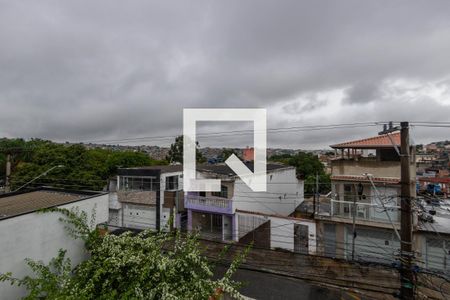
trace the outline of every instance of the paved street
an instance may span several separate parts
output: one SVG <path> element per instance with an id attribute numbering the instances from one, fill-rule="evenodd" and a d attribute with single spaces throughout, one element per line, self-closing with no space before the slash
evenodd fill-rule
<path id="1" fill-rule="evenodd" d="M 268 300 L 293 299 L 300 300 L 319 299 L 323 300 L 334 299 L 361 299 L 354 295 L 336 290 L 332 290 L 318 286 L 312 285 L 304 281 L 287 277 L 243 269 L 239 269 L 232 279 L 245 283 L 241 289 L 241 293 L 248 297 L 260 300 Z M 218 267 L 218 272 L 224 272 L 226 268 L 222 267 Z"/>

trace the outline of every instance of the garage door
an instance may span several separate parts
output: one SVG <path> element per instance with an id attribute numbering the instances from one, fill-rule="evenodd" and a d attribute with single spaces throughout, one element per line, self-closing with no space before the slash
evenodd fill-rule
<path id="1" fill-rule="evenodd" d="M 143 206 L 130 204 L 126 204 L 124 208 L 123 222 L 125 227 L 132 228 L 141 229 L 145 229 L 149 228 L 154 229 L 156 228 L 156 212 L 155 207 Z"/>

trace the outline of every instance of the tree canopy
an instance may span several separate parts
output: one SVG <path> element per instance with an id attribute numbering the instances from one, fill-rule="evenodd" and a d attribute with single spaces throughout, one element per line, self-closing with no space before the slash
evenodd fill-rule
<path id="1" fill-rule="evenodd" d="M 269 160 L 281 162 L 288 165 L 296 167 L 297 176 L 305 180 L 305 194 L 311 194 L 314 192 L 316 179 L 316 175 L 319 176 L 319 193 L 325 193 L 331 190 L 331 182 L 330 177 L 327 173 L 326 175 L 324 165 L 320 161 L 317 156 L 311 153 L 299 152 L 294 155 L 285 154 L 272 156 Z"/>
<path id="2" fill-rule="evenodd" d="M 8 281 L 14 284 L 25 286 L 28 291 L 28 295 L 22 299 L 80 299 L 84 300 L 107 299 L 220 299 L 224 292 L 235 299 L 242 298 L 237 289 L 240 284 L 232 280 L 231 277 L 246 254 L 249 248 L 236 257 L 223 277 L 218 279 L 214 279 L 213 265 L 201 254 L 199 242 L 196 235 L 189 234 L 183 237 L 180 233 L 143 231 L 137 234 L 127 232 L 120 235 L 107 234 L 102 236 L 98 230 L 87 225 L 87 219 L 86 214 L 57 208 L 50 211 L 62 213 L 64 217 L 60 219 L 66 223 L 66 228 L 73 237 L 84 240 L 86 249 L 91 257 L 77 266 L 72 266 L 69 259 L 65 257 L 67 251 L 60 249 L 57 257 L 53 258 L 49 264 L 29 259 L 25 260 L 35 275 L 22 278 L 14 278 L 12 273 L 0 274 L 0 281 Z"/>
<path id="3" fill-rule="evenodd" d="M 174 143 L 171 144 L 166 160 L 170 162 L 171 163 L 183 163 L 183 146 L 184 142 L 183 139 L 184 139 L 183 135 L 181 135 L 176 137 Z M 196 161 L 201 163 L 206 161 L 205 157 L 200 153 L 199 147 L 200 147 L 198 142 L 196 142 Z"/>
<path id="4" fill-rule="evenodd" d="M 229 148 L 223 148 L 221 153 L 219 157 L 222 160 L 220 161 L 224 161 L 226 160 L 233 154 L 234 154 L 239 157 L 239 156 L 235 149 Z"/>
<path id="5" fill-rule="evenodd" d="M 133 167 L 160 164 L 168 164 L 164 161 L 158 161 L 150 158 L 147 153 L 128 151 L 114 151 L 100 148 L 88 149 L 82 144 L 60 144 L 49 141 L 36 139 L 29 141 L 25 141 L 22 139 L 0 139 L 0 175 L 3 179 L 5 175 L 6 154 L 11 153 L 12 161 L 12 167 L 11 184 L 13 189 L 16 188 L 38 176 L 44 172 L 57 165 L 62 165 L 62 168 L 56 168 L 35 182 L 34 185 L 49 185 L 72 189 L 85 189 L 100 190 L 106 186 L 107 179 L 116 173 L 118 167 Z"/>

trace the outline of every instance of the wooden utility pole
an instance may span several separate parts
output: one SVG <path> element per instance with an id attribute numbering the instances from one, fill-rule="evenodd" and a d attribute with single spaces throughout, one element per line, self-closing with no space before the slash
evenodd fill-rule
<path id="1" fill-rule="evenodd" d="M 412 240 L 413 235 L 412 220 L 412 209 L 411 204 L 414 191 L 412 187 L 414 183 L 411 179 L 410 147 L 409 138 L 409 122 L 401 122 L 401 173 L 401 242 L 401 267 L 400 271 L 401 279 L 401 299 L 414 299 L 414 277 L 412 269 L 412 261 L 413 257 Z"/>

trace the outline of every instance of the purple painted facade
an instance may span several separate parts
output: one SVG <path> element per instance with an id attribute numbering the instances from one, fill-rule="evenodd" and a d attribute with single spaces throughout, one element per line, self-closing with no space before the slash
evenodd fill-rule
<path id="1" fill-rule="evenodd" d="M 202 213 L 211 214 L 216 214 L 231 217 L 231 237 L 234 241 L 235 237 L 236 225 L 236 220 L 233 208 L 233 203 L 232 199 L 209 196 L 204 197 L 200 196 L 196 193 L 187 193 L 184 200 L 188 215 L 188 230 L 191 231 L 192 229 L 192 225 L 193 211 Z M 222 228 L 222 238 L 224 235 L 224 228 Z"/>
<path id="2" fill-rule="evenodd" d="M 230 199 L 209 196 L 203 197 L 198 195 L 188 194 L 185 198 L 185 208 L 194 210 L 219 214 L 227 214 L 231 215 L 234 213 L 233 208 L 233 201 Z"/>
<path id="3" fill-rule="evenodd" d="M 192 231 L 192 210 L 188 209 L 187 211 L 188 213 L 188 231 Z"/>

